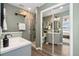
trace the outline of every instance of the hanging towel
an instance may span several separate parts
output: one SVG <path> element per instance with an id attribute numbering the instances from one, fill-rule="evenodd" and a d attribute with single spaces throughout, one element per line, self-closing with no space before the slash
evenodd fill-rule
<path id="1" fill-rule="evenodd" d="M 4 17 L 3 26 L 3 30 L 7 30 L 7 26 L 6 19 L 6 9 L 4 7 Z"/>
<path id="2" fill-rule="evenodd" d="M 26 28 L 24 23 L 19 23 L 18 26 L 19 26 L 19 30 L 25 30 Z"/>
<path id="3" fill-rule="evenodd" d="M 4 19 L 3 26 L 3 30 L 7 30 L 7 26 L 6 19 Z"/>

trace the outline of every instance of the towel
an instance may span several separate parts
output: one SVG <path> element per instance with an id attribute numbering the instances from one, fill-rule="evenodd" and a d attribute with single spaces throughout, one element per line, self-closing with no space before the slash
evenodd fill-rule
<path id="1" fill-rule="evenodd" d="M 6 19 L 4 19 L 3 26 L 3 30 L 7 30 L 7 26 Z"/>
<path id="2" fill-rule="evenodd" d="M 18 26 L 19 26 L 19 30 L 25 30 L 26 28 L 24 23 L 19 23 Z"/>
<path id="3" fill-rule="evenodd" d="M 3 30 L 7 30 L 7 26 L 6 17 L 6 9 L 4 7 L 4 17 L 3 26 Z"/>

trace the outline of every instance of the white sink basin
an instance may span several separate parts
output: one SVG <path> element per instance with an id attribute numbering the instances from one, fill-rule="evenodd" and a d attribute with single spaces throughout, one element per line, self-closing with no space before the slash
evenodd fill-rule
<path id="1" fill-rule="evenodd" d="M 9 46 L 4 48 L 3 49 L 3 44 L 1 40 L 1 49 L 0 54 L 13 50 L 24 46 L 30 44 L 31 44 L 31 42 L 27 40 L 20 37 L 11 37 L 13 38 L 9 38 Z"/>

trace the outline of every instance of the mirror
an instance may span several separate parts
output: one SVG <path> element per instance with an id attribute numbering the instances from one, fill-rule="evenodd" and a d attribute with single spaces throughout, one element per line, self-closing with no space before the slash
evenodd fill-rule
<path id="1" fill-rule="evenodd" d="M 14 4 L 16 5 L 17 3 L 11 3 L 10 5 L 9 3 L 4 3 L 4 6 L 3 6 L 4 7 L 3 10 L 1 9 L 2 10 L 1 12 L 3 11 L 5 13 L 3 13 L 4 15 L 1 14 L 2 15 L 1 22 L 3 24 L 1 25 L 3 27 L 2 30 L 3 32 L 14 32 L 15 33 L 15 32 L 19 32 L 20 33 L 21 32 L 22 34 L 21 34 L 23 38 L 30 40 L 31 42 L 33 40 L 35 41 L 35 35 L 37 35 L 35 34 L 35 24 L 33 24 L 35 22 L 35 17 L 34 14 L 27 10 L 25 10 L 19 7 L 14 6 Z M 2 18 L 4 18 L 3 20 Z M 32 39 L 29 39 L 32 38 Z M 17 15 L 16 14 L 17 14 Z M 4 17 L 3 17 L 4 16 Z"/>
<path id="2" fill-rule="evenodd" d="M 51 23 L 52 19 L 52 15 L 47 14 L 52 12 L 52 10 L 49 10 L 42 13 L 43 16 L 42 17 L 42 46 L 43 52 L 44 50 L 47 54 L 48 52 L 48 56 L 52 55 L 53 51 L 53 50 L 52 47 L 53 49 L 53 45 L 52 41 L 53 43 L 52 38 L 52 21 Z"/>
<path id="3" fill-rule="evenodd" d="M 60 18 L 55 18 L 54 21 L 54 32 L 59 33 L 61 29 L 60 26 Z"/>
<path id="4" fill-rule="evenodd" d="M 70 53 L 69 54 L 70 50 L 70 16 L 69 12 L 70 14 L 69 4 L 64 4 L 60 6 L 58 6 L 56 7 L 52 9 L 53 8 L 47 9 L 42 11 L 42 40 L 41 38 L 42 42 L 42 49 L 51 55 L 62 56 L 68 56 Z M 46 48 L 45 46 L 46 44 Z"/>
<path id="5" fill-rule="evenodd" d="M 67 5 L 63 5 L 53 9 L 54 11 L 54 15 L 57 17 L 54 17 L 54 54 L 60 56 L 68 56 L 69 54 L 69 43 L 70 45 L 69 41 L 70 39 L 69 38 L 69 34 L 68 34 L 70 31 L 69 32 L 70 28 L 69 28 L 70 26 L 69 23 L 70 25 L 69 20 L 69 4 L 65 4 Z"/>
<path id="6" fill-rule="evenodd" d="M 24 20 L 25 18 L 23 16 L 15 15 L 15 11 L 16 13 L 19 9 L 20 11 L 20 8 L 18 8 L 12 5 L 5 3 L 4 2 L 3 8 L 2 12 L 3 10 L 3 17 L 1 18 L 2 22 L 1 22 L 3 29 L 2 27 L 3 32 L 18 32 L 19 31 L 19 27 L 18 23 L 21 23 L 23 26 Z"/>

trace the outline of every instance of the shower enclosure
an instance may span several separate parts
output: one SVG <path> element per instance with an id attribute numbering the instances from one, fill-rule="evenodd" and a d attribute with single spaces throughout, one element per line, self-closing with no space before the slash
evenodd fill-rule
<path id="1" fill-rule="evenodd" d="M 41 12 L 41 49 L 43 50 L 50 55 L 66 56 L 70 55 L 70 24 L 69 26 L 70 22 L 70 4 L 60 4 L 58 5 L 57 5 L 53 7 L 51 7 L 42 11 Z"/>

